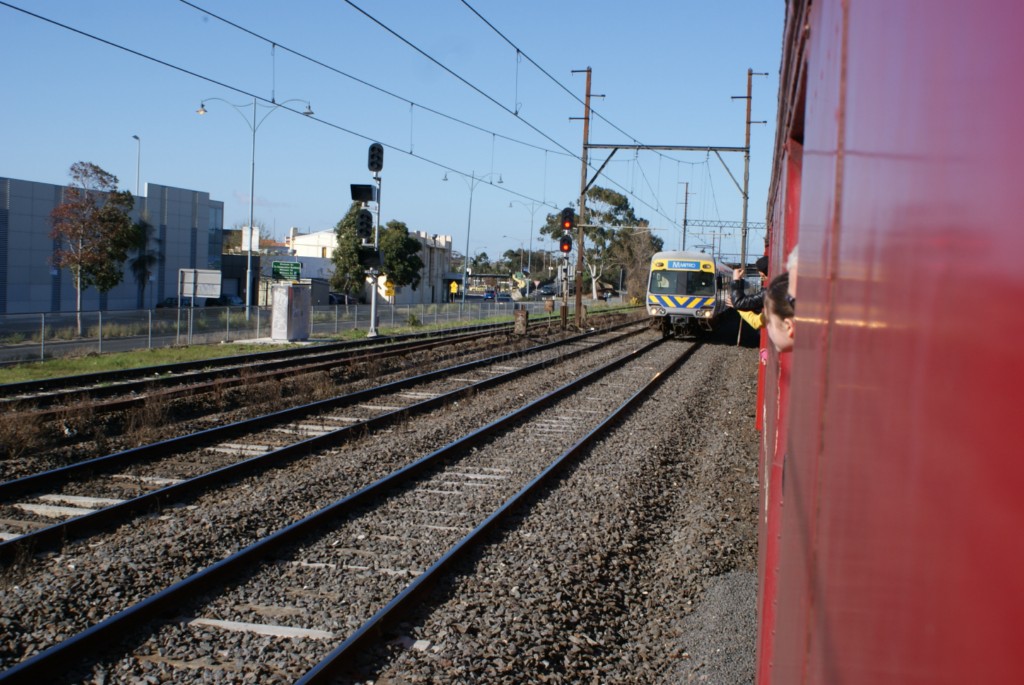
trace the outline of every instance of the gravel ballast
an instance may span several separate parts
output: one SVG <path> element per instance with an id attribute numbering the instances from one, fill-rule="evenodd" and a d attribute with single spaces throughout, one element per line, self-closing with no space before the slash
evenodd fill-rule
<path id="1" fill-rule="evenodd" d="M 522 517 L 521 525 L 501 537 L 438 594 L 439 609 L 427 610 L 393 639 L 390 655 L 376 654 L 351 681 L 381 685 L 404 683 L 753 683 L 756 628 L 756 532 L 758 436 L 754 428 L 757 350 L 709 343 L 667 380 L 654 396 Z"/>

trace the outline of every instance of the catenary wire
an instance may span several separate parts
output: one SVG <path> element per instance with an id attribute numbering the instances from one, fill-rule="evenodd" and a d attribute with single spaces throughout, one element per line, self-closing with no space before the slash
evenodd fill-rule
<path id="1" fill-rule="evenodd" d="M 425 51 L 414 44 L 396 31 L 361 8 L 351 0 L 344 0 L 344 2 L 352 7 L 383 29 L 464 84 L 509 114 L 514 116 L 543 137 L 556 145 L 574 158 L 582 161 L 582 157 L 572 152 L 542 131 L 488 94 L 455 72 Z M 657 207 L 647 202 L 613 179 L 606 177 L 616 186 L 666 220 L 674 224 L 673 220 Z M 593 164 L 588 162 L 587 167 L 592 170 L 596 170 Z"/>
<path id="2" fill-rule="evenodd" d="M 440 62 L 389 27 L 359 7 L 349 0 L 345 0 L 348 4 L 385 30 L 463 83 L 521 121 L 547 139 L 560 147 L 563 151 L 551 150 L 509 137 L 479 126 L 445 114 L 410 100 L 345 72 L 312 57 L 283 45 L 272 39 L 257 33 L 247 28 L 185 0 L 179 0 L 181 3 L 274 46 L 279 47 L 296 56 L 390 96 L 445 118 L 500 138 L 539 150 L 549 151 L 557 154 L 570 156 L 578 160 L 583 161 L 580 156 L 572 152 L 519 116 L 517 111 L 510 110 L 499 102 Z M 674 224 L 674 219 L 670 217 L 658 206 L 652 205 L 641 198 L 610 177 L 605 176 L 610 182 L 672 224 Z M 443 166 L 442 167 L 465 176 L 470 175 Z M 612 124 L 613 128 L 628 136 L 625 132 Z M 571 94 L 572 94 L 563 84 L 557 84 Z M 592 164 L 587 165 L 592 171 L 597 168 Z M 543 71 L 534 61 L 524 54 L 536 66 Z M 580 102 L 579 97 L 572 96 Z M 553 79 L 550 74 L 544 73 Z M 652 189 L 652 194 L 657 195 Z M 603 120 L 608 121 L 602 116 Z"/>
<path id="3" fill-rule="evenodd" d="M 12 4 L 4 0 L 0 0 L 0 6 L 4 6 L 50 24 L 131 54 L 135 56 L 256 100 L 266 105 L 276 107 L 370 142 L 382 142 L 376 138 L 347 128 L 314 115 L 307 115 L 303 112 L 278 103 L 243 89 L 179 66 L 87 32 Z M 399 147 L 390 143 L 382 143 L 389 148 L 444 170 L 469 178 L 471 174 Z M 542 202 L 532 197 L 508 188 L 496 186 L 502 191 L 526 200 L 557 208 L 555 204 Z"/>
<path id="4" fill-rule="evenodd" d="M 308 116 L 297 110 L 278 104 L 273 101 L 244 89 L 218 80 L 128 47 L 18 6 L 4 0 L 0 0 L 0 5 L 47 23 L 181 73 L 188 75 L 258 101 L 266 105 L 279 107 L 340 131 L 371 142 L 381 142 L 392 149 L 429 164 L 439 169 L 457 174 L 466 178 L 471 178 L 472 174 L 404 149 L 394 144 L 383 141 L 379 138 L 358 132 L 316 116 Z M 607 177 L 612 184 L 669 222 L 673 226 L 675 221 L 658 208 L 631 192 L 615 179 Z M 496 186 L 501 191 L 517 197 L 557 209 L 557 204 L 540 200 L 506 187 Z M 582 161 L 580 156 L 559 145 L 570 156 Z M 507 108 L 495 101 L 498 106 L 508 112 Z M 588 164 L 588 168 L 595 169 L 594 164 Z M 497 184 L 487 183 L 493 186 Z M 404 38 L 398 37 L 405 42 Z"/>
<path id="5" fill-rule="evenodd" d="M 501 134 L 411 100 L 405 97 L 346 72 L 309 55 L 284 45 L 276 41 L 206 9 L 186 0 L 179 0 L 179 2 L 238 30 L 283 50 L 293 55 L 374 90 L 425 111 L 467 127 L 496 136 L 504 140 L 535 149 L 562 155 L 573 156 L 568 153 L 547 148 Z"/>
<path id="6" fill-rule="evenodd" d="M 522 121 L 549 140 L 559 146 L 563 150 L 552 150 L 503 135 L 425 106 L 354 76 L 312 57 L 291 48 L 186 0 L 179 0 L 179 2 L 249 35 L 286 51 L 296 56 L 385 94 L 436 115 L 502 139 L 536 149 L 572 157 L 582 161 L 580 156 L 572 152 L 519 116 L 517 111 L 510 110 L 400 35 L 395 31 L 347 0 L 346 2 L 400 40 L 468 86 Z M 657 206 L 651 205 L 610 177 L 606 177 L 613 184 L 673 224 L 675 220 L 668 216 Z M 438 164 L 440 168 L 469 177 L 469 174 Z M 544 202 L 543 204 L 557 208 L 557 205 Z M 593 171 L 596 167 L 592 164 L 587 165 Z M 412 152 L 411 146 L 407 154 Z"/>
<path id="7" fill-rule="evenodd" d="M 519 46 L 506 36 L 477 10 L 465 0 L 460 0 L 468 9 L 510 46 L 516 50 L 518 55 L 522 55 L 543 74 L 580 104 L 586 106 L 585 101 L 551 74 L 522 50 Z M 635 144 L 644 145 L 640 141 L 612 122 L 591 106 L 590 110 L 592 115 L 604 121 L 614 129 L 625 136 Z M 675 161 L 682 161 L 657 150 L 653 150 L 658 156 Z"/>

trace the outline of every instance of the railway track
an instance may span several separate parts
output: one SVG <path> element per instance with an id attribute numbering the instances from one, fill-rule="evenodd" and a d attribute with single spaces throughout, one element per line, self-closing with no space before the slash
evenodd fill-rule
<path id="1" fill-rule="evenodd" d="M 29 553 L 55 550 L 67 540 L 122 524 L 130 517 L 187 500 L 204 491 L 305 456 L 312 450 L 332 446 L 500 385 L 571 358 L 638 334 L 643 328 L 633 326 L 621 331 L 590 333 L 520 351 L 501 354 L 410 377 L 355 392 L 232 423 L 0 483 L 0 564 L 9 564 Z"/>
<path id="2" fill-rule="evenodd" d="M 46 420 L 73 415 L 75 405 L 87 407 L 91 416 L 139 407 L 156 396 L 169 400 L 261 381 L 278 380 L 300 374 L 334 370 L 340 367 L 371 363 L 390 358 L 465 344 L 479 343 L 507 333 L 509 325 L 500 324 L 480 330 L 430 337 L 417 336 L 410 339 L 333 343 L 192 362 L 17 383 L 0 386 L 0 407 L 23 413 L 31 411 L 36 418 Z"/>
<path id="3" fill-rule="evenodd" d="M 516 340 L 507 340 L 508 326 L 503 324 L 444 336 L 408 336 L 388 344 L 335 344 L 144 369 L 131 372 L 115 372 L 0 386 L 0 406 L 5 410 L 1 428 L 7 445 L 6 478 L 18 477 L 31 468 L 21 462 L 45 451 L 50 454 L 50 468 L 79 459 L 91 440 L 128 446 L 168 434 L 166 426 L 177 421 L 198 420 L 214 411 L 213 420 L 227 408 L 237 412 L 247 405 L 282 406 L 288 402 L 287 387 L 300 394 L 330 395 L 335 384 L 355 382 L 388 371 L 399 371 L 410 364 L 422 367 L 460 358 L 471 358 L 496 347 L 517 347 Z M 541 322 L 534 330 L 538 333 L 549 333 Z M 617 325 L 609 318 L 603 325 Z"/>
<path id="4" fill-rule="evenodd" d="M 656 340 L 567 383 L 369 483 L 171 585 L 157 594 L 124 608 L 0 674 L 1 682 L 33 682 L 65 673 L 69 664 L 152 622 L 177 617 L 163 625 L 128 658 L 135 674 L 154 668 L 229 671 L 228 679 L 243 676 L 306 682 L 324 682 L 401 610 L 514 508 L 614 422 L 614 417 L 644 394 L 636 389 L 638 378 L 659 378 L 686 356 L 675 342 L 661 345 Z M 187 621 L 178 614 L 203 591 L 213 594 L 188 610 Z M 342 643 L 326 661 L 331 644 Z M 248 652 L 258 645 L 259 662 Z M 284 653 L 268 651 L 282 644 Z M 241 648 L 245 658 L 231 657 Z"/>

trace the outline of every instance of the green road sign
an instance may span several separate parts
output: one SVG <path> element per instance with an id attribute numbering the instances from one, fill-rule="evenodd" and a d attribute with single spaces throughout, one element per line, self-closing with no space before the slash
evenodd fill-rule
<path id="1" fill-rule="evenodd" d="M 286 262 L 274 261 L 272 264 L 272 277 L 276 279 L 291 280 L 297 280 L 300 278 L 301 266 L 301 262 Z"/>

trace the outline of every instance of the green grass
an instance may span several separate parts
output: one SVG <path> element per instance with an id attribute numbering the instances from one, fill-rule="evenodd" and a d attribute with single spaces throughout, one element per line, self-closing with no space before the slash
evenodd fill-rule
<path id="1" fill-rule="evenodd" d="M 12 383 L 56 377 L 138 368 L 183 362 L 218 358 L 287 348 L 294 345 L 284 344 L 222 343 L 218 344 L 163 348 L 76 357 L 57 358 L 0 368 L 0 384 Z M 382 335 L 399 335 L 409 333 L 420 333 L 457 327 L 510 322 L 508 313 L 478 320 L 424 325 L 407 325 L 397 325 L 386 329 L 382 326 L 379 330 Z M 366 330 L 355 329 L 317 338 L 317 340 L 358 340 L 366 337 Z M 543 320 L 545 315 L 534 313 L 530 318 L 535 322 Z M 557 311 L 552 317 L 557 318 Z"/>
<path id="2" fill-rule="evenodd" d="M 262 344 L 231 343 L 225 344 L 164 348 L 75 357 L 58 358 L 0 368 L 0 384 L 91 373 L 127 369 L 217 358 L 287 348 L 289 344 Z"/>

